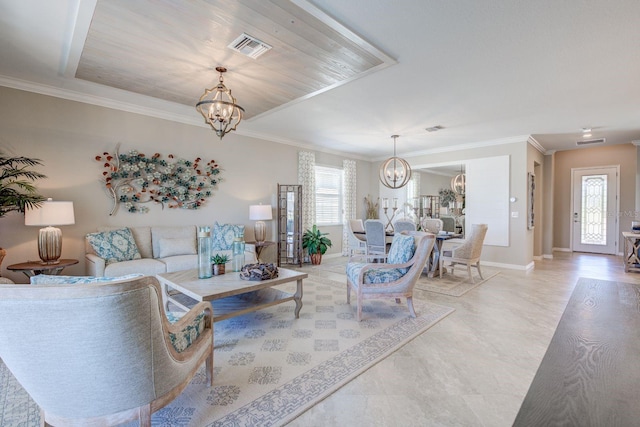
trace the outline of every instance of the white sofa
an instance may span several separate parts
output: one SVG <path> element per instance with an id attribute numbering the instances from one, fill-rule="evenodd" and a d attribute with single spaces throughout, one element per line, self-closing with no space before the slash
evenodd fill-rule
<path id="1" fill-rule="evenodd" d="M 138 273 L 152 276 L 161 273 L 197 268 L 197 226 L 142 226 L 140 227 L 127 227 L 131 232 L 139 253 L 139 258 L 110 262 L 99 256 L 89 242 L 89 238 L 85 238 L 85 266 L 86 274 L 90 276 L 105 276 L 112 277 Z M 245 263 L 256 263 L 255 246 L 251 244 L 246 244 Z M 232 249 L 221 249 L 214 246 L 211 254 L 227 254 L 231 263 Z M 126 227 L 100 227 L 97 232 L 102 233 L 125 228 Z M 226 267 L 230 270 L 231 266 L 229 263 Z"/>

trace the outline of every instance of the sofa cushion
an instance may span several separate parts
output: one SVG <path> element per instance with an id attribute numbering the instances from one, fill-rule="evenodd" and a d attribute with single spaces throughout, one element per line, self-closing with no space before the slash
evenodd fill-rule
<path id="1" fill-rule="evenodd" d="M 388 254 L 387 261 L 390 264 L 402 264 L 408 262 L 413 256 L 415 252 L 415 240 L 413 236 L 399 234 L 395 234 L 393 238 L 391 247 Z M 404 275 L 408 270 L 408 268 L 399 269 Z"/>
<path id="2" fill-rule="evenodd" d="M 137 273 L 151 276 L 155 276 L 157 274 L 167 272 L 165 263 L 155 259 L 144 258 L 140 259 L 110 264 L 106 266 L 104 272 L 104 276 L 118 276 Z"/>
<path id="3" fill-rule="evenodd" d="M 364 275 L 364 284 L 380 284 L 393 282 L 403 277 L 405 273 L 404 269 L 390 268 L 375 268 L 367 271 Z M 359 275 L 362 269 L 366 264 L 366 263 L 351 262 L 347 264 L 346 271 L 348 277 L 351 282 L 356 285 L 359 285 L 358 281 Z M 388 288 L 386 291 L 393 292 L 394 288 Z"/>
<path id="4" fill-rule="evenodd" d="M 140 253 L 142 258 L 152 258 L 153 256 L 151 242 L 151 227 L 147 226 L 137 226 L 133 227 L 128 227 L 132 234 L 136 243 L 137 248 Z M 98 232 L 110 231 L 119 229 L 124 228 L 123 226 L 119 227 L 107 226 L 102 226 L 97 228 Z"/>
<path id="5" fill-rule="evenodd" d="M 196 241 L 191 238 L 161 238 L 159 246 L 159 258 L 163 258 L 178 255 L 190 255 L 197 254 L 196 245 Z"/>
<path id="6" fill-rule="evenodd" d="M 180 353 L 187 349 L 201 334 L 205 327 L 205 317 L 203 312 L 194 318 L 194 320 L 177 334 L 169 333 L 169 338 L 176 351 Z M 167 318 L 171 323 L 176 323 L 185 314 L 183 313 L 166 312 Z"/>
<path id="7" fill-rule="evenodd" d="M 198 268 L 198 259 L 197 255 L 178 255 L 170 257 L 160 258 L 156 261 L 164 262 L 166 268 L 166 272 L 172 272 L 181 270 L 185 270 Z"/>
<path id="8" fill-rule="evenodd" d="M 153 258 L 160 258 L 160 252 L 161 240 L 169 238 L 190 239 L 194 242 L 195 246 L 196 238 L 196 226 L 155 226 L 151 228 L 151 238 L 153 250 Z"/>
<path id="9" fill-rule="evenodd" d="M 44 284 L 84 284 L 101 283 L 119 281 L 128 280 L 144 276 L 141 274 L 130 274 L 122 276 L 110 277 L 84 276 L 46 275 L 42 274 L 40 275 L 32 276 L 30 279 L 30 283 L 35 285 Z"/>
<path id="10" fill-rule="evenodd" d="M 116 262 L 140 259 L 141 255 L 131 232 L 127 227 L 121 229 L 87 234 L 86 239 L 98 256 L 104 259 L 107 265 Z"/>
<path id="11" fill-rule="evenodd" d="M 220 224 L 216 221 L 213 228 L 212 239 L 212 251 L 227 250 L 231 250 L 235 236 L 244 236 L 245 225 L 224 224 Z"/>

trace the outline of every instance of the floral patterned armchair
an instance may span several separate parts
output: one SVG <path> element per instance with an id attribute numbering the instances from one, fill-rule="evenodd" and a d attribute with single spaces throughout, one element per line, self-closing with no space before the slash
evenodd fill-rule
<path id="1" fill-rule="evenodd" d="M 386 263 L 349 262 L 346 267 L 347 279 L 347 302 L 350 303 L 351 291 L 355 292 L 357 300 L 357 319 L 361 322 L 363 301 L 367 299 L 375 299 L 389 297 L 396 298 L 397 303 L 404 296 L 407 300 L 408 307 L 411 317 L 417 317 L 412 302 L 413 289 L 423 270 L 434 246 L 435 236 L 430 233 L 414 231 L 405 231 L 394 236 L 388 256 L 381 258 L 386 258 Z M 379 256 L 368 256 L 367 258 L 380 258 Z"/>

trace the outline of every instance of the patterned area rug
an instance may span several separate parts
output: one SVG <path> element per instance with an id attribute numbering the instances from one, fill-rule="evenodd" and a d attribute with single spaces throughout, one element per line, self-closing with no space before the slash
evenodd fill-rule
<path id="1" fill-rule="evenodd" d="M 480 279 L 475 268 L 472 268 L 472 272 L 475 283 L 470 281 L 465 267 L 459 267 L 455 274 L 445 273 L 441 279 L 437 276 L 433 278 L 428 278 L 425 274 L 420 278 L 415 288 L 426 291 L 451 296 L 459 297 L 486 282 L 501 273 L 500 271 L 492 270 L 481 267 L 485 280 Z"/>
<path id="2" fill-rule="evenodd" d="M 304 281 L 303 307 L 298 320 L 293 314 L 295 304 L 291 302 L 216 323 L 214 334 L 215 341 L 214 360 L 214 386 L 208 389 L 203 368 L 181 395 L 168 406 L 155 413 L 152 420 L 154 426 L 180 427 L 191 426 L 257 426 L 281 425 L 290 421 L 355 377 L 384 358 L 452 312 L 452 308 L 414 300 L 418 316 L 415 320 L 409 317 L 406 302 L 397 305 L 394 300 L 371 300 L 364 302 L 362 323 L 355 320 L 355 305 L 346 305 L 346 288 L 344 284 L 325 279 L 311 278 Z M 14 426 L 37 426 L 39 420 L 38 409 L 0 361 L 0 425 L 5 427 Z M 126 427 L 138 425 L 130 422 Z"/>

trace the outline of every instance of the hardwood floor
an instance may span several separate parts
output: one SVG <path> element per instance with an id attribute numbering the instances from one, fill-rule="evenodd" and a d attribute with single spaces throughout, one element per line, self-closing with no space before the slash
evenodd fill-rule
<path id="1" fill-rule="evenodd" d="M 621 257 L 557 252 L 552 260 L 536 261 L 534 270 L 527 272 L 507 270 L 461 297 L 453 297 L 416 290 L 415 300 L 427 300 L 454 308 L 455 312 L 420 336 L 355 379 L 289 424 L 293 426 L 322 426 L 333 425 L 368 426 L 511 426 L 540 364 L 578 279 L 584 277 L 640 284 L 640 273 L 625 273 Z M 322 271 L 322 275 L 334 280 L 345 281 L 344 274 Z M 324 258 L 323 264 L 346 262 L 346 258 L 334 259 Z M 309 274 L 319 274 L 310 267 Z"/>

